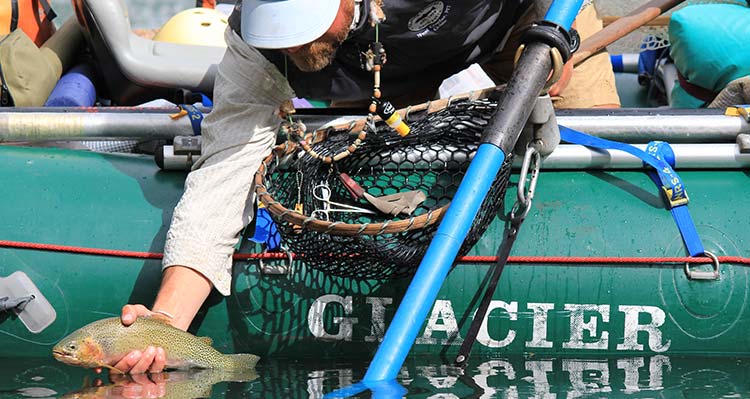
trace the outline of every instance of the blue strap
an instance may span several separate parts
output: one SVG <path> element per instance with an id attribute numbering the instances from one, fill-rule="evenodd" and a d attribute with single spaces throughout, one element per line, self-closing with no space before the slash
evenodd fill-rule
<path id="1" fill-rule="evenodd" d="M 679 229 L 687 249 L 691 256 L 698 256 L 703 255 L 705 251 L 686 204 L 673 207 L 670 210 Z M 658 159 L 666 161 L 671 167 L 675 167 L 675 155 L 668 143 L 661 141 L 651 141 L 646 148 L 646 152 Z M 647 173 L 658 187 L 659 183 L 658 178 L 652 170 Z"/>
<path id="2" fill-rule="evenodd" d="M 202 93 L 200 93 L 201 97 L 201 104 L 206 107 L 211 107 L 213 106 L 213 102 L 212 101 L 209 97 Z"/>
<path id="3" fill-rule="evenodd" d="M 266 208 L 258 208 L 256 214 L 256 222 L 254 236 L 250 240 L 257 243 L 265 245 L 267 251 L 277 251 L 280 247 L 281 237 L 277 227 L 270 214 Z"/>
<path id="4" fill-rule="evenodd" d="M 202 113 L 194 106 L 189 104 L 180 104 L 179 108 L 187 112 L 191 123 L 194 135 L 201 135 L 201 124 L 204 117 Z"/>
<path id="5" fill-rule="evenodd" d="M 704 249 L 687 207 L 689 200 L 682 181 L 673 169 L 674 161 L 674 153 L 667 143 L 661 142 L 650 142 L 645 151 L 631 145 L 595 137 L 565 127 L 560 125 L 561 139 L 567 142 L 602 149 L 610 149 L 621 150 L 637 157 L 653 168 L 648 174 L 663 194 L 667 206 L 670 210 L 681 234 L 685 245 L 691 256 L 699 256 L 704 254 Z"/>

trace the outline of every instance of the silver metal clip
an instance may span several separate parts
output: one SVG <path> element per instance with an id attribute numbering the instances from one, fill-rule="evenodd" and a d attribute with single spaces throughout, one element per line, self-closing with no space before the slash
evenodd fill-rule
<path id="1" fill-rule="evenodd" d="M 711 264 L 713 269 L 712 271 L 704 271 L 694 270 L 690 268 L 690 263 L 685 262 L 685 272 L 687 276 L 690 280 L 718 280 L 720 277 L 720 263 L 718 257 L 709 251 L 705 251 L 704 255 L 712 260 Z"/>
<path id="2" fill-rule="evenodd" d="M 262 257 L 258 259 L 258 267 L 261 274 L 268 275 L 285 275 L 290 276 L 294 273 L 293 260 L 293 256 L 291 252 L 285 247 L 281 245 L 281 250 L 286 256 L 287 264 L 275 264 L 271 265 L 265 264 Z M 266 249 L 261 253 L 263 254 L 267 253 Z"/>
<path id="3" fill-rule="evenodd" d="M 512 209 L 510 214 L 511 220 L 518 222 L 524 220 L 530 211 L 539 174 L 541 165 L 541 155 L 533 144 L 529 144 L 526 150 L 522 166 L 520 171 L 517 192 L 517 200 Z M 529 171 L 531 171 L 531 175 L 529 177 Z"/>

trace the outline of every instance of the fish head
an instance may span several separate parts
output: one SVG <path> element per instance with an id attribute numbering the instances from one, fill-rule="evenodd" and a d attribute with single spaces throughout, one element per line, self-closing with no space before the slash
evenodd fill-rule
<path id="1" fill-rule="evenodd" d="M 70 365 L 91 368 L 100 367 L 105 359 L 103 347 L 90 336 L 74 333 L 60 341 L 52 350 L 53 357 L 57 360 Z"/>

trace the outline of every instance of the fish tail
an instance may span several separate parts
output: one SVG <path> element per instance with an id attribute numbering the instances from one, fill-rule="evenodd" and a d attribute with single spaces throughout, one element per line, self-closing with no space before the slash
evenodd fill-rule
<path id="1" fill-rule="evenodd" d="M 225 363 L 228 369 L 237 370 L 241 370 L 254 369 L 257 363 L 260 359 L 260 357 L 256 355 L 250 354 L 230 354 L 224 356 Z"/>

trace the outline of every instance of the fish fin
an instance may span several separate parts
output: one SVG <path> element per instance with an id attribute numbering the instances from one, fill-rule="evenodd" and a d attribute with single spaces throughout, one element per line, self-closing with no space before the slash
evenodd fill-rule
<path id="1" fill-rule="evenodd" d="M 260 358 L 259 356 L 251 354 L 228 354 L 230 355 L 225 355 L 231 369 L 237 370 L 246 369 L 253 369 L 256 365 Z"/>
<path id="2" fill-rule="evenodd" d="M 213 342 L 212 338 L 203 336 L 205 337 L 197 337 L 200 341 L 210 346 L 214 345 L 213 344 Z"/>
<path id="3" fill-rule="evenodd" d="M 115 371 L 121 374 L 126 374 L 125 372 L 113 366 L 107 364 L 103 362 L 101 362 L 97 364 L 101 367 L 102 367 Z"/>

